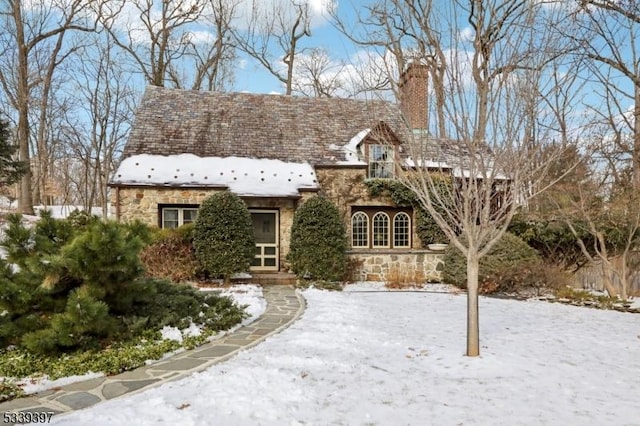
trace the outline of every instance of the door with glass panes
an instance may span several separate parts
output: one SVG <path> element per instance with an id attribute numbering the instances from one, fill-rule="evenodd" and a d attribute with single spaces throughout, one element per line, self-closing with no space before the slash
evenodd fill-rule
<path id="1" fill-rule="evenodd" d="M 253 229 L 256 245 L 255 252 L 255 256 L 251 265 L 251 270 L 277 271 L 279 266 L 279 250 L 278 246 L 279 224 L 279 216 L 277 210 L 251 210 Z"/>

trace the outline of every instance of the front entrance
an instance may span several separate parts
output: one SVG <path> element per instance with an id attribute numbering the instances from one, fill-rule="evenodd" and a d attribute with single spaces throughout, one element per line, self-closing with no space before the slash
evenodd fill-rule
<path id="1" fill-rule="evenodd" d="M 262 271 L 277 271 L 279 268 L 279 243 L 278 239 L 279 231 L 279 212 L 276 210 L 254 210 L 250 210 L 252 219 L 254 236 L 256 243 L 256 247 L 255 256 L 251 265 L 251 270 Z"/>

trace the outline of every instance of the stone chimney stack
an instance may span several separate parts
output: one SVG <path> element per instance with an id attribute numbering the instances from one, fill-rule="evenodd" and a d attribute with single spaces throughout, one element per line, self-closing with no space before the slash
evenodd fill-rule
<path id="1" fill-rule="evenodd" d="M 412 130 L 424 130 L 428 129 L 428 66 L 418 61 L 411 61 L 401 75 L 400 80 L 398 84 L 401 109 Z"/>

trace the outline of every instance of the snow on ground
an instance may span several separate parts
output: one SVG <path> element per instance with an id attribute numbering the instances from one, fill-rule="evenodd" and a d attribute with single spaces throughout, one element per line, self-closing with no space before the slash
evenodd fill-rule
<path id="1" fill-rule="evenodd" d="M 63 219 L 68 217 L 75 210 L 81 211 L 85 210 L 83 206 L 69 205 L 55 205 L 45 206 L 39 205 L 33 207 L 37 215 L 42 210 L 48 210 L 52 213 L 52 217 L 59 219 Z M 102 207 L 93 207 L 90 210 L 90 214 L 102 217 Z"/>
<path id="2" fill-rule="evenodd" d="M 304 292 L 308 307 L 300 320 L 281 333 L 223 363 L 188 378 L 57 418 L 52 423 L 70 425 L 83 424 L 102 425 L 125 424 L 136 418 L 136 425 L 174 424 L 185 425 L 294 425 L 298 424 L 443 425 L 636 425 L 640 424 L 640 377 L 640 315 L 575 307 L 538 301 L 521 301 L 481 298 L 481 358 L 464 357 L 466 296 L 462 295 L 426 292 L 329 292 L 311 289 Z"/>
<path id="3" fill-rule="evenodd" d="M 452 285 L 440 283 L 428 283 L 412 287 L 398 288 L 388 288 L 385 282 L 375 281 L 366 281 L 362 282 L 351 283 L 344 286 L 343 291 L 346 292 L 356 292 L 379 291 L 387 291 L 391 292 L 398 291 L 419 291 L 443 293 L 461 293 L 460 289 Z"/>
<path id="4" fill-rule="evenodd" d="M 250 315 L 242 323 L 242 325 L 247 325 L 259 318 L 266 311 L 266 302 L 263 297 L 262 288 L 261 286 L 249 284 L 244 284 L 240 285 L 235 285 L 221 291 L 221 295 L 230 295 L 238 305 L 246 305 L 245 311 Z"/>
<path id="5" fill-rule="evenodd" d="M 240 285 L 227 288 L 219 293 L 231 296 L 238 305 L 246 305 L 246 312 L 250 315 L 241 323 L 244 325 L 253 322 L 263 314 L 266 308 L 266 302 L 263 297 L 262 288 L 256 285 Z M 103 376 L 103 373 L 98 373 L 90 372 L 84 375 L 66 377 L 54 380 L 49 380 L 47 376 L 21 379 L 14 382 L 20 385 L 26 394 L 30 394 L 65 385 Z M 181 331 L 174 327 L 165 327 L 161 330 L 161 334 L 164 339 L 168 339 L 182 341 L 183 336 L 190 335 L 198 335 L 200 331 L 199 327 L 192 323 L 190 327 Z M 148 360 L 151 365 L 158 360 Z M 234 328 L 241 327 L 239 325 Z"/>

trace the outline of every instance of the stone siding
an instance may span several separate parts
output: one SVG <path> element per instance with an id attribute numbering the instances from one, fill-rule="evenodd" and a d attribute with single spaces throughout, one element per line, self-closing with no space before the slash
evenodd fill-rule
<path id="1" fill-rule="evenodd" d="M 349 244 L 351 237 L 351 206 L 373 206 L 396 207 L 395 203 L 387 196 L 371 196 L 365 183 L 367 172 L 366 166 L 360 167 L 326 168 L 316 168 L 316 174 L 321 188 L 321 193 L 331 200 L 336 204 L 342 215 L 349 239 Z M 422 249 L 419 237 L 416 232 L 416 215 L 414 211 L 411 219 L 413 231 L 411 241 L 411 249 Z"/>
<path id="2" fill-rule="evenodd" d="M 114 210 L 111 214 L 124 222 L 129 222 L 136 219 L 150 225 L 159 226 L 158 213 L 158 205 L 163 204 L 173 204 L 198 205 L 202 203 L 204 199 L 216 192 L 221 191 L 218 189 L 197 189 L 181 188 L 131 187 L 121 187 L 111 191 L 112 197 L 111 203 Z M 117 199 L 119 193 L 119 201 Z"/>
<path id="3" fill-rule="evenodd" d="M 117 190 L 112 190 L 112 208 L 114 217 L 118 211 L 118 220 L 128 222 L 137 219 L 149 225 L 159 226 L 159 205 L 174 204 L 199 205 L 209 196 L 222 190 L 213 188 L 207 189 L 136 187 L 138 188 L 121 187 Z M 291 235 L 291 226 L 293 222 L 293 216 L 298 203 L 297 199 L 283 198 L 243 198 L 249 209 L 279 210 L 279 239 L 280 243 L 279 254 L 280 270 L 288 270 L 286 256 L 289 250 Z M 116 206 L 117 198 L 119 192 L 119 205 Z"/>
<path id="4" fill-rule="evenodd" d="M 415 232 L 415 211 L 412 218 L 412 250 L 352 251 L 348 255 L 352 263 L 362 265 L 355 274 L 358 280 L 386 281 L 394 274 L 404 277 L 411 275 L 426 280 L 440 281 L 442 265 L 442 254 L 423 250 Z M 112 214 L 117 215 L 118 220 L 127 222 L 137 219 L 154 226 L 159 226 L 159 205 L 200 205 L 204 199 L 214 193 L 223 190 L 218 188 L 168 188 L 146 187 L 121 187 L 112 189 Z M 365 183 L 367 168 L 363 167 L 317 168 L 316 172 L 321 189 L 321 194 L 332 200 L 338 207 L 344 222 L 350 244 L 351 226 L 351 206 L 369 206 L 396 207 L 392 200 L 385 196 L 371 197 Z M 304 191 L 299 199 L 285 198 L 243 198 L 249 208 L 279 210 L 279 259 L 281 271 L 287 271 L 289 266 L 285 259 L 289 250 L 294 212 L 299 205 L 316 193 Z"/>
<path id="5" fill-rule="evenodd" d="M 352 269 L 350 279 L 354 281 L 378 281 L 408 283 L 441 282 L 444 264 L 443 259 L 444 255 L 426 250 L 416 250 L 408 252 L 364 252 L 352 251 L 348 253 L 349 264 Z"/>

